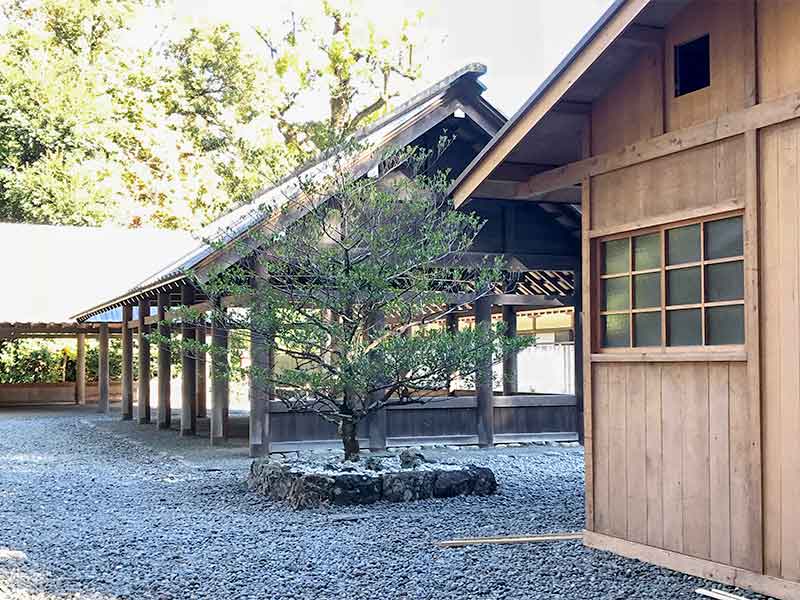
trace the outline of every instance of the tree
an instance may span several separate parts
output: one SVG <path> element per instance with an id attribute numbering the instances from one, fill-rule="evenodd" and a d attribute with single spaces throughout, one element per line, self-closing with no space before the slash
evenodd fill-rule
<path id="1" fill-rule="evenodd" d="M 293 13 L 278 31 L 255 28 L 267 48 L 269 68 L 278 81 L 278 95 L 271 114 L 291 153 L 299 161 L 338 144 L 360 127 L 368 124 L 389 107 L 392 100 L 400 95 L 398 81 L 415 81 L 421 76 L 421 65 L 415 55 L 417 27 L 423 16 L 420 12 L 381 32 L 376 24 L 360 17 L 351 0 L 321 0 L 318 10 L 299 15 Z M 298 120 L 295 115 L 296 109 L 308 103 L 311 96 L 325 99 L 328 113 L 320 119 Z"/>
<path id="2" fill-rule="evenodd" d="M 468 295 L 475 300 L 502 283 L 502 272 L 489 261 L 465 268 L 456 259 L 471 246 L 483 223 L 473 214 L 456 211 L 444 192 L 448 180 L 444 173 L 429 173 L 437 154 L 410 148 L 387 155 L 381 162 L 379 178 L 355 177 L 350 167 L 358 150 L 342 151 L 323 164 L 324 175 L 298 180 L 299 194 L 281 208 L 261 207 L 265 223 L 277 223 L 298 212 L 304 215 L 286 227 L 270 226 L 246 236 L 234 247 L 241 261 L 198 284 L 211 299 L 240 294 L 250 298 L 247 312 L 215 310 L 214 316 L 226 329 L 245 329 L 290 360 L 271 371 L 263 365 L 252 365 L 250 374 L 293 411 L 312 411 L 337 425 L 347 460 L 358 459 L 357 425 L 368 416 L 387 406 L 423 402 L 430 391 L 446 388 L 454 373 L 473 380 L 487 361 L 499 360 L 504 352 L 521 349 L 527 342 L 504 338 L 502 329 L 483 326 L 455 332 L 434 325 L 454 308 L 448 305 L 454 294 Z M 214 357 L 218 364 L 227 365 L 227 355 Z"/>

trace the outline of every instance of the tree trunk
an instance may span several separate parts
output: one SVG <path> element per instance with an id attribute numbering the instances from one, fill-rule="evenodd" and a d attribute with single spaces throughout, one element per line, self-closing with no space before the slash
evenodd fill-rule
<path id="1" fill-rule="evenodd" d="M 355 461 L 359 460 L 359 451 L 360 453 L 359 442 L 357 436 L 357 423 L 350 421 L 342 421 L 339 425 L 338 429 L 343 445 L 345 456 L 345 461 Z"/>

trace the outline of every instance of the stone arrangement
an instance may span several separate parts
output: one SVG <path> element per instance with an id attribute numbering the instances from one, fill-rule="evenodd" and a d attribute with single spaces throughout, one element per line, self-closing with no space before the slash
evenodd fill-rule
<path id="1" fill-rule="evenodd" d="M 248 480 L 249 489 L 274 500 L 285 502 L 294 509 L 313 508 L 335 505 L 369 504 L 382 500 L 392 502 L 405 502 L 433 498 L 444 498 L 466 495 L 488 496 L 496 492 L 497 484 L 494 474 L 489 468 L 472 465 L 429 464 L 419 452 L 405 450 L 398 458 L 384 459 L 369 457 L 362 464 L 334 463 L 323 464 L 299 461 L 288 462 L 258 459 L 251 464 Z"/>

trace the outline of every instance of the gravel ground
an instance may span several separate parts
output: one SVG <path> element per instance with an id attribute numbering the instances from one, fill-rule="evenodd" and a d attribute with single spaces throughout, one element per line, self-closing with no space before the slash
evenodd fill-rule
<path id="1" fill-rule="evenodd" d="M 425 599 L 432 598 L 561 599 L 615 598 L 696 599 L 693 589 L 711 583 L 586 548 L 577 541 L 537 544 L 439 549 L 433 542 L 455 537 L 579 530 L 583 521 L 583 457 L 581 448 L 530 447 L 485 451 L 446 451 L 447 460 L 490 466 L 501 484 L 497 495 L 340 509 L 293 512 L 248 492 L 243 482 L 249 464 L 240 445 L 210 450 L 205 439 L 180 440 L 173 434 L 85 412 L 0 413 L 0 596 L 1 600 L 98 599 L 330 599 Z M 25 552 L 24 561 L 11 550 Z"/>

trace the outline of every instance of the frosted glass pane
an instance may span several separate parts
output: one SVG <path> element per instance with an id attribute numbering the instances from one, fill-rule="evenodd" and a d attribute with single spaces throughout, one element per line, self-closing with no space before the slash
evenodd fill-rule
<path id="1" fill-rule="evenodd" d="M 667 272 L 667 305 L 673 305 L 697 304 L 701 302 L 701 292 L 700 267 L 691 267 L 691 268 L 671 270 Z"/>
<path id="2" fill-rule="evenodd" d="M 674 346 L 702 345 L 701 313 L 700 309 L 686 309 L 684 310 L 667 311 L 667 318 L 668 345 Z"/>
<path id="3" fill-rule="evenodd" d="M 743 221 L 741 216 L 708 222 L 705 225 L 705 233 L 704 237 L 706 246 L 705 255 L 706 260 L 743 255 Z"/>
<path id="4" fill-rule="evenodd" d="M 743 281 L 743 264 L 740 260 L 736 262 L 714 264 L 706 266 L 706 300 L 710 302 L 742 299 L 744 294 Z"/>
<path id="5" fill-rule="evenodd" d="M 688 226 L 667 230 L 667 264 L 671 265 L 692 262 L 696 262 L 700 260 L 700 224 L 696 224 Z"/>
<path id="6" fill-rule="evenodd" d="M 629 238 L 623 238 L 625 239 L 613 240 L 603 243 L 603 274 L 613 274 L 627 272 L 629 271 Z"/>
<path id="7" fill-rule="evenodd" d="M 634 325 L 634 346 L 638 347 L 651 346 L 661 346 L 661 312 L 647 313 L 636 313 L 633 315 Z"/>
<path id="8" fill-rule="evenodd" d="M 706 309 L 707 344 L 711 345 L 734 344 L 744 344 L 744 309 L 743 305 L 711 307 Z"/>
<path id="9" fill-rule="evenodd" d="M 623 276 L 604 280 L 604 286 L 603 309 L 608 311 L 627 310 L 630 302 L 629 291 L 629 276 Z"/>
<path id="10" fill-rule="evenodd" d="M 660 273 L 651 273 L 634 276 L 634 308 L 649 308 L 661 305 L 661 289 L 660 284 L 661 274 Z"/>
<path id="11" fill-rule="evenodd" d="M 607 315 L 602 317 L 602 345 L 605 347 L 630 347 L 629 314 L 621 315 Z"/>
<path id="12" fill-rule="evenodd" d="M 634 270 L 643 270 L 659 268 L 661 263 L 661 258 L 660 241 L 661 237 L 659 233 L 656 233 L 633 238 L 633 243 L 634 257 L 633 255 Z"/>

